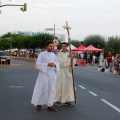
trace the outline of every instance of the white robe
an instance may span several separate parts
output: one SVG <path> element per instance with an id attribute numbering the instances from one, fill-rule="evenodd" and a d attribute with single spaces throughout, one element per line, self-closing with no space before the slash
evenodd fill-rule
<path id="1" fill-rule="evenodd" d="M 74 96 L 73 85 L 72 72 L 70 70 L 70 62 L 71 62 L 70 58 L 68 58 L 69 53 L 67 53 L 59 52 L 57 56 L 58 56 L 58 59 L 60 63 L 60 68 L 58 72 L 57 73 L 56 85 L 56 89 L 55 102 L 58 102 L 59 101 L 63 103 L 67 101 L 67 102 L 72 101 L 74 101 Z"/>
<path id="2" fill-rule="evenodd" d="M 57 57 L 54 53 L 45 51 L 41 53 L 40 53 L 36 62 L 36 67 L 39 71 L 39 73 L 35 86 L 33 93 L 33 94 L 32 98 L 31 103 L 35 105 L 35 106 L 40 105 L 45 105 L 52 106 L 54 101 L 55 93 L 56 76 L 56 72 L 58 71 L 59 67 L 59 63 Z M 56 64 L 56 67 L 50 67 L 49 68 L 48 63 L 51 63 L 52 62 Z"/>

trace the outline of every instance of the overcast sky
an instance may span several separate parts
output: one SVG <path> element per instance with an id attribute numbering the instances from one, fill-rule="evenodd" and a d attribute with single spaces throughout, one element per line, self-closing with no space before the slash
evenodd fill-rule
<path id="1" fill-rule="evenodd" d="M 56 33 L 67 33 L 62 28 L 65 23 L 66 19 L 67 20 L 72 29 L 70 32 L 71 36 L 71 39 L 77 39 L 81 40 L 85 38 L 87 36 L 91 34 L 99 34 L 103 36 L 113 36 L 120 35 L 120 0 L 11 0 L 11 2 L 8 0 L 1 0 L 2 5 L 5 4 L 22 4 L 27 3 L 28 9 L 27 7 L 27 12 L 23 12 L 19 10 L 21 8 L 19 7 L 2 7 L 1 9 L 2 13 L 0 16 L 0 34 L 3 34 L 7 32 L 16 31 L 32 31 L 36 32 L 40 31 L 41 32 L 45 30 L 45 28 L 53 28 L 54 22 L 56 26 L 56 29 L 60 29 L 61 30 L 56 30 Z"/>

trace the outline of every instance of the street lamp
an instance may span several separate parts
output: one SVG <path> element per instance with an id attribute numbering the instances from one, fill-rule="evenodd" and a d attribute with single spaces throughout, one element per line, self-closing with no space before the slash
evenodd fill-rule
<path id="1" fill-rule="evenodd" d="M 61 29 L 55 29 L 55 25 L 54 23 L 54 28 L 46 28 L 45 31 L 54 31 L 54 40 L 55 38 L 55 33 L 56 35 L 55 30 L 59 30 L 64 31 Z"/>
<path id="2" fill-rule="evenodd" d="M 55 38 L 55 25 L 54 23 L 54 28 L 46 28 L 45 31 L 54 31 L 54 40 Z"/>
<path id="3" fill-rule="evenodd" d="M 1 7 L 10 6 L 23 6 L 19 9 L 24 12 L 27 11 L 27 4 L 25 2 L 24 5 L 19 5 L 11 4 L 7 4 L 1 5 L 1 0 L 0 1 L 0 9 Z M 1 9 L 0 12 L 1 14 Z"/>

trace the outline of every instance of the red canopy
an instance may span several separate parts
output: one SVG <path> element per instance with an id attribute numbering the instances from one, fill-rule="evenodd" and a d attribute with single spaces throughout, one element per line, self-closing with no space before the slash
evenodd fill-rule
<path id="1" fill-rule="evenodd" d="M 93 47 L 95 46 L 89 45 L 88 47 L 83 50 L 86 51 L 91 51 L 98 52 L 96 51 L 102 52 L 103 50 L 104 49 L 100 49 Z"/>
<path id="2" fill-rule="evenodd" d="M 72 49 L 72 51 L 83 51 L 86 47 L 82 45 L 81 45 L 77 48 Z"/>

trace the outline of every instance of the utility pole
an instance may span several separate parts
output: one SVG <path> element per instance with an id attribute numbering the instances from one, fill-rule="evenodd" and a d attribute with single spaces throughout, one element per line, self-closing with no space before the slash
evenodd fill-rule
<path id="1" fill-rule="evenodd" d="M 46 28 L 45 31 L 54 31 L 54 40 L 55 38 L 55 22 L 54 24 L 54 28 Z"/>
<path id="2" fill-rule="evenodd" d="M 54 24 L 54 40 L 55 38 L 55 22 Z"/>

